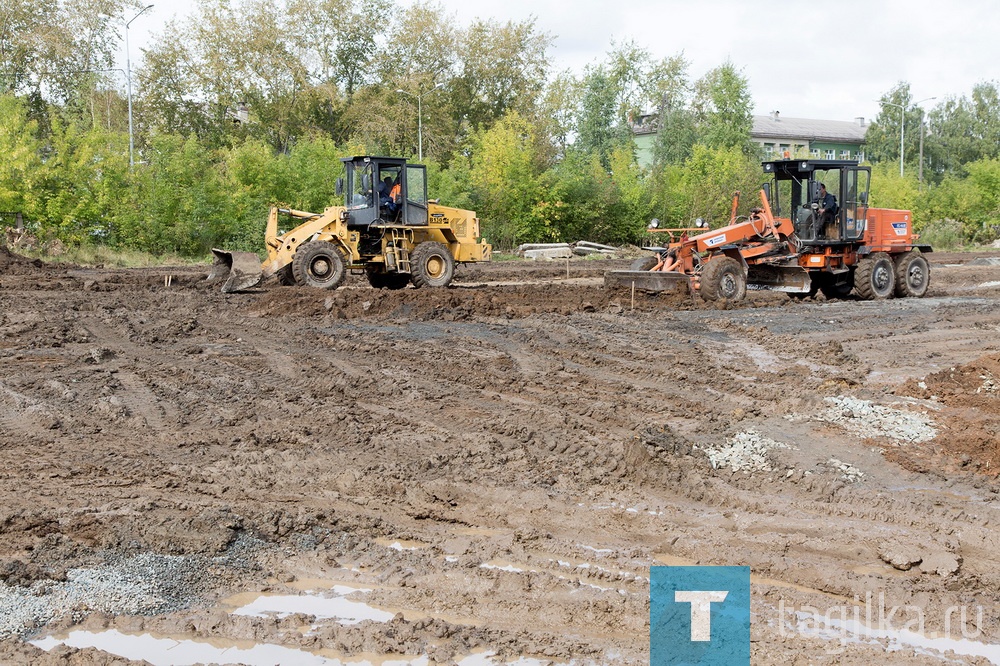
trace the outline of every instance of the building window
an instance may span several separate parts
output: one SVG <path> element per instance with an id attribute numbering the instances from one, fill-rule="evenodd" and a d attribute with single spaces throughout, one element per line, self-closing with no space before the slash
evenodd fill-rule
<path id="1" fill-rule="evenodd" d="M 841 159 L 846 160 L 850 158 L 850 151 L 848 150 L 841 150 L 840 157 Z"/>
<path id="2" fill-rule="evenodd" d="M 829 160 L 835 159 L 835 150 L 833 149 L 827 149 L 825 152 L 825 159 L 831 159 Z"/>
<path id="3" fill-rule="evenodd" d="M 866 159 L 864 153 L 860 151 L 856 153 L 856 158 L 858 162 L 862 162 Z"/>
<path id="4" fill-rule="evenodd" d="M 810 153 L 812 158 L 818 159 L 820 156 L 820 150 L 818 149 L 811 149 Z"/>
<path id="5" fill-rule="evenodd" d="M 773 154 L 774 150 L 773 144 L 764 144 L 764 149 L 765 155 L 769 157 Z"/>

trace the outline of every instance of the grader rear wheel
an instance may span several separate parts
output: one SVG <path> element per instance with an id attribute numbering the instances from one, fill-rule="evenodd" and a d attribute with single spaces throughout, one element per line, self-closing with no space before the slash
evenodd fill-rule
<path id="1" fill-rule="evenodd" d="M 709 260 L 703 270 L 700 282 L 700 289 L 703 299 L 707 301 L 723 300 L 728 301 L 739 301 L 744 299 L 746 294 L 746 276 L 740 263 L 730 257 L 722 257 Z"/>
<path id="2" fill-rule="evenodd" d="M 879 252 L 863 258 L 858 264 L 855 274 L 855 289 L 859 297 L 865 300 L 879 300 L 886 299 L 893 295 L 895 284 L 895 268 L 889 254 Z"/>
<path id="3" fill-rule="evenodd" d="M 930 270 L 929 263 L 919 250 L 915 250 L 895 258 L 895 296 L 900 297 L 915 297 L 919 298 L 925 296 L 929 286 L 930 278 Z"/>
<path id="4" fill-rule="evenodd" d="M 415 287 L 446 287 L 450 284 L 454 274 L 455 266 L 454 259 L 448 248 L 443 243 L 428 241 L 419 244 L 411 254 L 411 259 L 412 282 Z"/>

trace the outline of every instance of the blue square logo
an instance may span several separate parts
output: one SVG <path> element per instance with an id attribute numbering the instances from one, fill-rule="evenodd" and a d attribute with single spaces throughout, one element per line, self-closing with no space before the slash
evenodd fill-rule
<path id="1" fill-rule="evenodd" d="M 750 568 L 746 567 L 689 566 L 685 567 L 651 566 L 650 584 L 650 666 L 750 666 Z"/>

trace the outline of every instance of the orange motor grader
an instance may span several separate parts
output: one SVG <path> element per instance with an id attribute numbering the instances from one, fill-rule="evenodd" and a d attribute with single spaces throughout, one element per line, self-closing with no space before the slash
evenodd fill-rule
<path id="1" fill-rule="evenodd" d="M 682 237 L 663 247 L 649 247 L 653 254 L 636 260 L 630 270 L 607 272 L 604 283 L 610 287 L 630 287 L 659 292 L 688 288 L 708 300 L 742 301 L 748 289 L 784 291 L 795 299 L 822 293 L 828 298 L 843 298 L 853 293 L 864 300 L 925 296 L 930 280 L 929 262 L 923 255 L 933 248 L 917 244 L 910 211 L 868 207 L 870 168 L 848 160 L 784 160 L 763 162 L 763 171 L 773 177 L 759 190 L 760 204 L 746 216 L 738 216 L 739 191 L 735 194 L 728 226 Z M 821 184 L 835 197 L 836 205 L 830 206 L 820 195 Z"/>

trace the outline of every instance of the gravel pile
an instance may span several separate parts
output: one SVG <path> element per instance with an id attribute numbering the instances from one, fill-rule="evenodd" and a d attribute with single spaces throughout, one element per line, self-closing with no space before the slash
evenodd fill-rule
<path id="1" fill-rule="evenodd" d="M 850 483 L 856 483 L 864 478 L 864 472 L 857 467 L 848 463 L 842 461 L 836 458 L 831 458 L 827 461 L 827 465 L 832 467 L 840 473 L 841 479 Z"/>
<path id="2" fill-rule="evenodd" d="M 13 586 L 0 582 L 0 640 L 18 635 L 71 613 L 80 615 L 94 610 L 114 615 L 163 613 L 187 607 L 193 602 L 206 574 L 204 565 L 194 558 L 151 554 L 147 553 L 94 568 L 69 569 L 65 583 L 41 579 L 29 587 Z"/>
<path id="3" fill-rule="evenodd" d="M 753 430 L 739 433 L 729 440 L 725 446 L 702 449 L 715 469 L 728 468 L 734 471 L 752 472 L 757 471 L 772 471 L 772 460 L 769 454 L 773 449 L 788 449 L 795 448 L 788 445 L 763 436 Z"/>
<path id="4" fill-rule="evenodd" d="M 872 404 L 871 402 L 851 397 L 834 397 L 825 399 L 833 405 L 816 416 L 821 420 L 842 426 L 847 430 L 863 438 L 875 438 L 884 437 L 904 442 L 918 443 L 928 441 L 936 437 L 937 433 L 934 422 L 926 415 Z"/>

